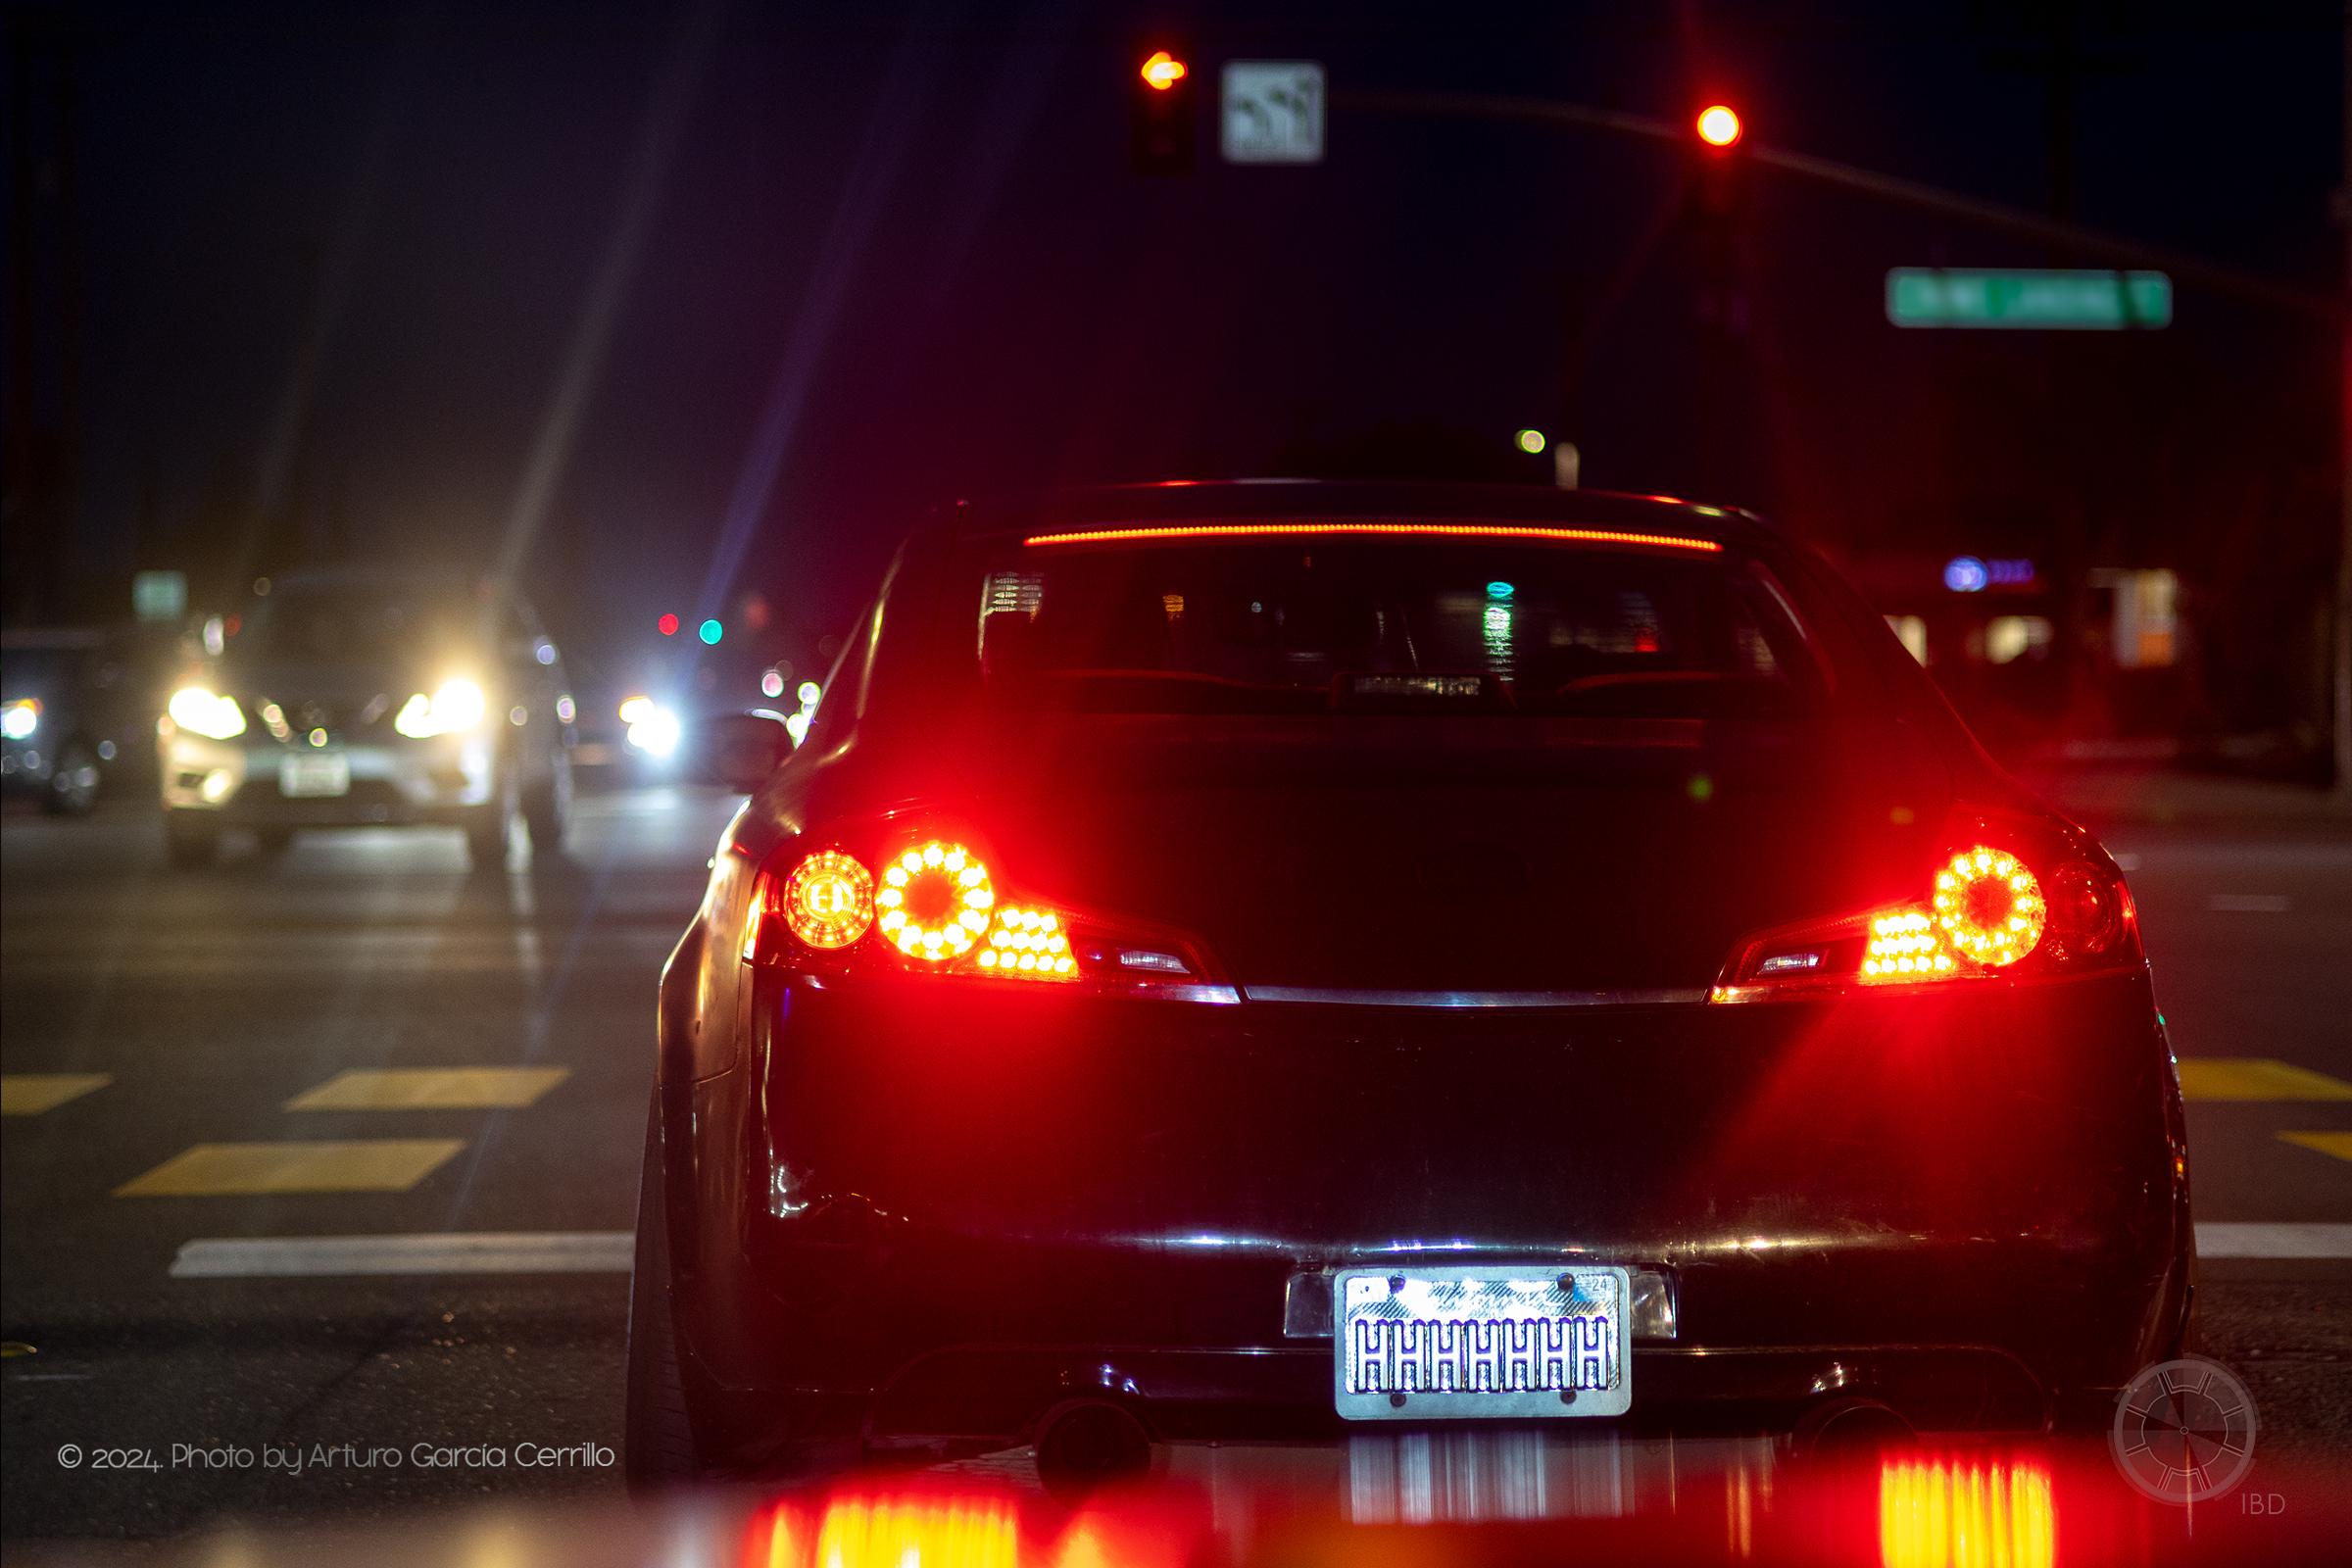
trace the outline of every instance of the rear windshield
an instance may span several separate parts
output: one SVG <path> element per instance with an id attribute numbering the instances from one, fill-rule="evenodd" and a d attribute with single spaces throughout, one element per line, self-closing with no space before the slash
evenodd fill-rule
<path id="1" fill-rule="evenodd" d="M 944 601 L 934 646 L 952 683 L 988 705 L 1107 712 L 1354 712 L 1681 718 L 1788 717 L 1813 706 L 1825 684 L 1788 597 L 1762 563 L 1736 552 L 1305 535 L 1272 540 L 1028 546 L 1017 538 L 965 544 Z"/>
<path id="2" fill-rule="evenodd" d="M 238 655 L 271 662 L 395 665 L 435 657 L 478 639 L 481 628 L 480 611 L 462 583 L 395 582 L 379 583 L 286 586 L 255 608 L 236 641 Z"/>

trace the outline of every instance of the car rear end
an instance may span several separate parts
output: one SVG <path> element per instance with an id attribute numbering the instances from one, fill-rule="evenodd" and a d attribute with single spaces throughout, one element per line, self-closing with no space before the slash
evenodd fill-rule
<path id="1" fill-rule="evenodd" d="M 1745 518 L 1655 502 L 1300 487 L 1276 505 L 1239 489 L 1095 496 L 1071 512 L 971 512 L 903 564 L 835 681 L 809 744 L 745 810 L 664 987 L 662 1163 L 683 1374 L 706 1464 L 753 1467 L 825 1440 L 925 1454 L 984 1450 L 1102 1409 L 1153 1438 L 1329 1437 L 1368 1422 L 1587 1420 L 1644 1429 L 1780 1429 L 1858 1410 L 1920 1428 L 2026 1430 L 2088 1409 L 2180 1333 L 2187 1302 L 2186 1176 L 2176 1089 L 2122 877 L 2099 847 L 1992 770 L 1878 624 L 1811 560 Z"/>

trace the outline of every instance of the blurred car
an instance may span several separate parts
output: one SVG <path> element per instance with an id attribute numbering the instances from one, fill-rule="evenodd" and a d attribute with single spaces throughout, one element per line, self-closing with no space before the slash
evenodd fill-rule
<path id="1" fill-rule="evenodd" d="M 101 627 L 30 628 L 8 631 L 0 647 L 0 780 L 11 793 L 39 792 L 44 809 L 77 816 L 91 811 L 108 780 L 144 776 L 145 736 L 153 722 L 157 687 L 177 640 L 176 628 L 129 625 Z"/>
<path id="2" fill-rule="evenodd" d="M 199 864 L 211 858 L 223 828 L 251 828 L 266 851 L 282 850 L 299 828 L 437 822 L 464 828 L 477 867 L 503 864 L 512 822 L 520 814 L 539 853 L 559 852 L 571 802 L 570 749 L 575 710 L 559 653 L 527 602 L 454 576 L 353 568 L 305 571 L 280 577 L 240 615 L 218 655 L 189 672 L 158 725 L 167 842 L 175 862 Z"/>
<path id="3" fill-rule="evenodd" d="M 903 549 L 797 753 L 741 719 L 718 768 L 753 786 L 662 981 L 629 1343 L 627 1465 L 638 1484 L 869 1459 L 952 1458 L 1032 1442 L 1048 1485 L 1069 1494 L 1147 1462 L 1152 1444 L 1545 1420 L 1669 1433 L 1773 1433 L 1796 1446 L 2104 1423 L 2126 1380 L 2183 1343 L 2195 1270 L 2181 1100 L 2124 878 L 2106 852 L 1991 763 L 1877 614 L 1816 557 L 1749 515 L 1652 497 L 1400 485 L 1232 484 L 1083 492 L 956 508 Z"/>

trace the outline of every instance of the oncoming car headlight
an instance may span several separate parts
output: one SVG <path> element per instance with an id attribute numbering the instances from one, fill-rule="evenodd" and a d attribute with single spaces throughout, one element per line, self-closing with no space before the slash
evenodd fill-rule
<path id="1" fill-rule="evenodd" d="M 629 726 L 624 737 L 630 747 L 656 757 L 668 757 L 677 750 L 683 730 L 676 715 L 667 709 L 645 697 L 634 697 L 620 705 L 617 715 Z"/>
<path id="2" fill-rule="evenodd" d="M 241 709 L 231 697 L 216 694 L 203 687 L 190 686 L 176 691 L 167 709 L 171 717 L 180 727 L 210 738 L 225 740 L 240 734 L 247 728 Z"/>
<path id="3" fill-rule="evenodd" d="M 0 711 L 0 733 L 12 740 L 28 738 L 37 730 L 41 705 L 37 699 L 26 698 L 9 701 Z"/>
<path id="4" fill-rule="evenodd" d="M 486 699 L 477 684 L 463 678 L 454 678 L 444 682 L 429 699 L 422 692 L 412 696 L 394 718 L 396 732 L 412 738 L 423 738 L 469 729 L 480 721 L 486 709 Z"/>

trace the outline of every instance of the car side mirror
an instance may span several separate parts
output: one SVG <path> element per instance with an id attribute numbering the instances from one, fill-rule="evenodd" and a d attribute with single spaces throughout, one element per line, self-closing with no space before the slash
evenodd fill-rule
<path id="1" fill-rule="evenodd" d="M 714 714 L 694 721 L 687 767 L 689 775 L 702 782 L 720 784 L 733 792 L 754 793 L 795 750 L 793 740 L 781 719 L 764 713 Z"/>

